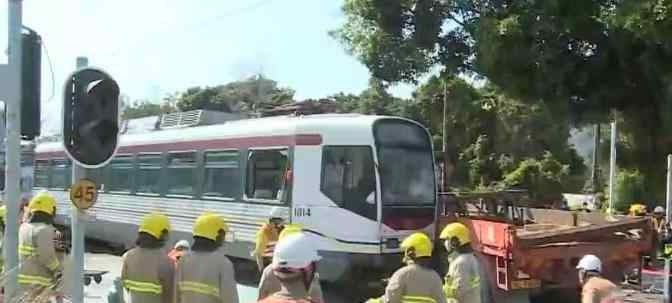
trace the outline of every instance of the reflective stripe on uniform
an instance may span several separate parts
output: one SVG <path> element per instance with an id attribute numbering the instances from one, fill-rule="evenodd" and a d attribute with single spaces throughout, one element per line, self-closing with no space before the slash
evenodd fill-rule
<path id="1" fill-rule="evenodd" d="M 138 281 L 126 279 L 123 282 L 123 286 L 127 289 L 131 291 L 144 292 L 148 293 L 161 294 L 162 292 L 162 287 L 160 284 L 148 282 Z"/>
<path id="2" fill-rule="evenodd" d="M 430 297 L 420 296 L 412 296 L 406 295 L 402 297 L 402 302 L 405 303 L 437 303 L 436 300 Z"/>
<path id="3" fill-rule="evenodd" d="M 451 298 L 455 296 L 456 290 L 453 286 L 453 278 L 447 275 L 445 278 L 445 282 L 443 288 L 444 292 L 447 297 Z M 469 287 L 472 288 L 479 288 L 480 286 L 480 277 L 478 276 L 474 276 L 469 282 Z"/>
<path id="4" fill-rule="evenodd" d="M 50 270 L 54 271 L 59 267 L 60 263 L 58 259 L 57 258 L 53 258 L 52 260 L 47 266 Z"/>
<path id="5" fill-rule="evenodd" d="M 53 284 L 51 278 L 48 278 L 40 276 L 27 275 L 23 274 L 19 274 L 17 278 L 18 283 L 21 284 L 39 285 L 44 286 L 50 286 Z"/>
<path id="6" fill-rule="evenodd" d="M 22 244 L 18 246 L 19 254 L 22 256 L 31 256 L 35 254 L 35 248 L 32 246 L 30 245 Z"/>
<path id="7" fill-rule="evenodd" d="M 207 295 L 213 296 L 218 298 L 220 295 L 219 288 L 207 284 L 191 281 L 182 281 L 178 283 L 179 291 L 189 291 L 202 294 Z"/>

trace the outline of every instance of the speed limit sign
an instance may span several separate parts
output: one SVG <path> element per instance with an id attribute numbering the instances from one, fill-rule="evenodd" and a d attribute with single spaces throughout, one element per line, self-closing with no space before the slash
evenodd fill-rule
<path id="1" fill-rule="evenodd" d="M 88 209 L 94 205 L 97 199 L 98 194 L 96 185 L 93 181 L 86 179 L 81 179 L 70 187 L 70 199 L 73 204 L 79 209 L 83 210 Z"/>

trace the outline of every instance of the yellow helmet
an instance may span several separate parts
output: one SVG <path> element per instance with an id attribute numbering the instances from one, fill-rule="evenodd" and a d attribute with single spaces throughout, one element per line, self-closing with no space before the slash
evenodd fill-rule
<path id="1" fill-rule="evenodd" d="M 3 205 L 1 206 L 0 207 L 0 218 L 4 221 L 6 221 L 6 207 L 7 206 Z"/>
<path id="2" fill-rule="evenodd" d="M 28 205 L 29 211 L 31 214 L 37 212 L 43 212 L 50 215 L 54 215 L 56 203 L 55 199 L 50 193 L 46 192 L 40 192 L 31 199 Z"/>
<path id="3" fill-rule="evenodd" d="M 644 213 L 645 211 L 645 206 L 641 204 L 637 203 L 633 204 L 632 204 L 629 210 L 630 214 L 633 215 L 639 215 Z"/>
<path id="4" fill-rule="evenodd" d="M 289 235 L 301 232 L 303 227 L 301 224 L 293 223 L 289 224 L 284 227 L 279 235 L 278 239 L 281 239 Z"/>
<path id="5" fill-rule="evenodd" d="M 461 223 L 451 223 L 446 226 L 442 231 L 439 237 L 440 239 L 445 240 L 453 238 L 457 238 L 460 245 L 464 245 L 471 242 L 469 229 L 465 225 Z"/>
<path id="6" fill-rule="evenodd" d="M 429 237 L 425 233 L 417 232 L 412 234 L 401 243 L 401 247 L 404 251 L 406 259 L 407 258 L 411 257 L 410 253 L 413 253 L 412 257 L 416 258 L 423 257 L 431 257 L 433 247 L 432 242 Z"/>
<path id="7" fill-rule="evenodd" d="M 149 234 L 158 239 L 160 238 L 162 233 L 170 230 L 170 223 L 168 218 L 166 215 L 159 213 L 151 213 L 146 215 L 142 218 L 140 223 L 138 232 L 144 232 Z"/>
<path id="8" fill-rule="evenodd" d="M 228 232 L 228 227 L 225 221 L 222 217 L 217 214 L 213 213 L 208 213 L 206 212 L 197 218 L 193 226 L 193 236 L 197 236 L 209 239 L 215 241 L 220 231 Z"/>

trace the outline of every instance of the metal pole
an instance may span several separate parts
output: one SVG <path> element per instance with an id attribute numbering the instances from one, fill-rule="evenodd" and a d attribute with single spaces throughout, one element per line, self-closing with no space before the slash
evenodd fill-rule
<path id="1" fill-rule="evenodd" d="M 598 191 L 598 178 L 599 178 L 598 174 L 599 164 L 598 166 L 599 158 L 599 150 L 600 136 L 601 128 L 599 123 L 594 124 L 594 148 L 592 158 L 592 165 L 591 182 L 592 192 L 593 194 Z"/>
<path id="2" fill-rule="evenodd" d="M 71 224 L 72 246 L 72 251 L 71 255 L 72 261 L 72 267 L 70 281 L 73 281 L 72 285 L 73 285 L 71 296 L 74 303 L 82 303 L 84 299 L 83 283 L 84 279 L 84 264 L 85 242 L 85 223 L 83 211 L 81 211 L 73 205 L 71 205 Z M 86 177 L 86 170 L 73 162 L 72 171 L 72 184 Z M 78 57 L 76 60 L 76 67 L 78 69 L 88 66 L 88 59 L 85 57 Z"/>
<path id="3" fill-rule="evenodd" d="M 442 119 L 443 117 L 442 126 L 442 151 L 444 159 L 443 163 L 442 176 L 442 190 L 448 192 L 448 162 L 449 160 L 447 146 L 448 137 L 447 130 L 447 114 L 448 110 L 447 93 L 447 85 L 444 78 L 443 85 L 443 114 Z"/>
<path id="4" fill-rule="evenodd" d="M 8 24 L 9 32 L 9 56 L 10 76 L 7 80 L 11 81 L 8 97 L 6 101 L 6 132 L 6 167 L 5 190 L 5 202 L 7 209 L 6 218 L 10 218 L 6 223 L 5 237 L 4 250 L 5 256 L 4 261 L 5 271 L 9 273 L 5 286 L 5 297 L 4 301 L 8 302 L 16 296 L 18 271 L 14 270 L 18 265 L 18 254 L 17 250 L 18 244 L 18 212 L 20 196 L 20 169 L 21 139 L 20 135 L 21 115 L 21 100 L 22 32 L 22 0 L 9 0 L 9 20 Z"/>
<path id="5" fill-rule="evenodd" d="M 672 154 L 667 156 L 667 171 L 666 210 L 666 222 L 669 224 L 672 213 L 670 209 L 672 205 Z M 670 264 L 670 260 L 667 256 L 665 259 L 664 274 L 664 303 L 670 303 L 670 272 L 671 268 Z"/>
<path id="6" fill-rule="evenodd" d="M 617 127 L 616 122 L 611 122 L 611 144 L 610 165 L 609 188 L 609 200 L 608 213 L 613 215 L 614 201 L 614 192 L 615 194 L 614 188 L 616 165 L 616 149 Z"/>

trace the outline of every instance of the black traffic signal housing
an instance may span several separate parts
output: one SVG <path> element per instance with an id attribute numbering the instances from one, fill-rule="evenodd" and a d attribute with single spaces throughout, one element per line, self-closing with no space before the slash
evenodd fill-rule
<path id="1" fill-rule="evenodd" d="M 22 84 L 21 107 L 21 137 L 26 140 L 31 140 L 40 135 L 41 127 L 41 49 L 42 43 L 41 38 L 35 31 L 24 28 L 22 35 L 22 64 L 21 62 L 22 73 L 21 86 Z"/>
<path id="2" fill-rule="evenodd" d="M 101 166 L 111 159 L 116 151 L 118 142 L 119 122 L 119 87 L 115 80 L 101 70 L 94 68 L 85 68 L 77 71 L 68 78 L 65 86 L 63 116 L 63 138 L 65 147 L 70 157 L 84 167 L 93 168 Z"/>

